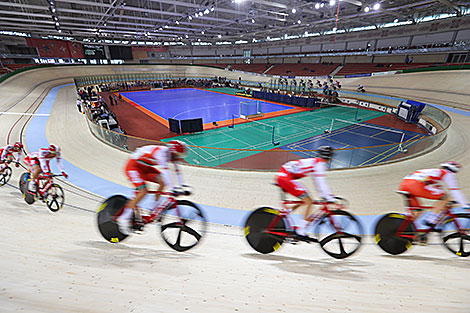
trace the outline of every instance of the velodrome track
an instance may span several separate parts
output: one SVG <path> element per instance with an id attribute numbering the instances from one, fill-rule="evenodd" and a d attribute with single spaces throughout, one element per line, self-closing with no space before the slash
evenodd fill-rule
<path id="1" fill-rule="evenodd" d="M 469 260 L 455 257 L 438 245 L 418 247 L 401 256 L 388 256 L 369 242 L 357 255 L 342 261 L 331 259 L 315 245 L 286 246 L 273 255 L 259 255 L 245 244 L 239 228 L 213 224 L 202 246 L 187 253 L 177 253 L 166 247 L 152 226 L 141 236 L 135 236 L 120 245 L 112 245 L 105 242 L 96 230 L 94 212 L 103 197 L 61 182 L 66 190 L 66 206 L 58 213 L 50 213 L 42 202 L 27 207 L 16 187 L 21 171 L 15 170 L 10 185 L 0 188 L 0 196 L 3 200 L 0 215 L 3 221 L 1 241 L 0 304 L 4 312 L 72 312 L 303 312 L 404 312 L 468 312 L 470 292 L 466 278 L 470 277 Z M 470 169 L 468 116 L 452 112 L 453 123 L 445 143 L 430 153 L 412 160 L 359 170 L 344 170 L 327 173 L 333 192 L 349 199 L 353 213 L 365 215 L 402 210 L 401 198 L 393 193 L 401 178 L 416 169 L 438 165 L 441 161 L 451 159 L 461 162 L 465 167 L 459 177 L 464 193 L 470 196 Z M 74 87 L 60 88 L 45 129 L 27 129 L 28 137 L 45 132 L 47 140 L 62 147 L 64 160 L 92 174 L 120 185 L 127 185 L 121 169 L 128 155 L 103 144 L 90 134 L 83 116 L 76 109 Z M 277 206 L 278 196 L 271 184 L 273 173 L 228 171 L 186 167 L 184 171 L 187 182 L 196 188 L 191 199 L 201 204 L 231 209 L 248 210 L 263 205 Z M 116 67 L 95 67 L 52 68 L 27 71 L 0 84 L 0 112 L 18 113 L 33 112 L 53 87 L 72 83 L 73 75 L 112 73 Z M 367 81 L 380 87 L 384 79 L 390 90 L 377 88 L 379 93 L 433 99 L 432 103 L 464 105 L 469 100 L 461 86 L 470 72 L 439 72 L 435 80 L 448 82 L 439 89 L 440 83 L 430 84 L 435 73 L 411 74 L 368 80 L 342 80 L 344 86 L 354 86 L 359 81 Z M 23 127 L 29 116 L 0 114 L 1 145 L 18 140 L 25 132 Z M 435 88 L 432 95 L 422 90 Z M 408 91 L 409 86 L 417 89 Z"/>

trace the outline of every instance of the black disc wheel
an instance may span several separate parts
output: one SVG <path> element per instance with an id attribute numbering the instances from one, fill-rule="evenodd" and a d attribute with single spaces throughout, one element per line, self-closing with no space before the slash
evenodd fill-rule
<path id="1" fill-rule="evenodd" d="M 381 217 L 377 223 L 375 229 L 375 242 L 386 252 L 393 255 L 401 254 L 411 248 L 414 234 L 415 236 L 415 226 L 409 221 L 405 215 L 397 213 L 390 213 Z M 401 233 L 397 233 L 399 229 Z"/>
<path id="2" fill-rule="evenodd" d="M 24 189 L 23 197 L 26 203 L 30 205 L 34 203 L 36 199 L 35 200 L 35 195 L 29 192 L 27 187 L 29 183 L 31 180 L 32 179 L 28 178 L 25 184 Z"/>
<path id="3" fill-rule="evenodd" d="M 315 226 L 315 233 L 322 250 L 332 257 L 339 259 L 342 259 L 350 256 L 356 252 L 361 247 L 362 239 L 364 232 L 361 224 L 356 217 L 346 211 L 340 210 L 335 210 L 329 215 L 324 215 Z"/>
<path id="4" fill-rule="evenodd" d="M 20 176 L 19 183 L 19 188 L 22 194 L 24 194 L 25 193 L 27 189 L 28 181 L 30 174 L 26 172 Z"/>
<path id="5" fill-rule="evenodd" d="M 284 219 L 280 216 L 280 212 L 275 209 L 267 207 L 263 207 L 257 209 L 250 214 L 245 223 L 245 236 L 250 246 L 259 253 L 267 254 L 275 251 L 281 247 L 286 237 L 286 227 Z M 270 226 L 269 230 L 266 229 Z"/>
<path id="6" fill-rule="evenodd" d="M 462 213 L 458 213 L 460 214 L 455 214 L 455 218 L 448 219 L 441 224 L 441 236 L 444 244 L 448 250 L 457 255 L 461 257 L 468 257 L 470 254 L 470 214 Z"/>
<path id="7" fill-rule="evenodd" d="M 106 240 L 112 243 L 118 243 L 124 240 L 128 236 L 120 232 L 117 223 L 115 219 L 115 215 L 119 213 L 124 207 L 128 200 L 127 198 L 121 195 L 114 195 L 103 202 L 97 211 L 97 217 L 98 227 L 101 234 Z"/>
<path id="8" fill-rule="evenodd" d="M 166 209 L 162 214 L 160 220 L 160 228 L 161 236 L 168 246 L 177 251 L 181 252 L 186 251 L 196 246 L 200 242 L 206 231 L 207 226 L 207 222 L 202 210 L 195 204 L 186 200 L 179 200 L 176 205 Z"/>
<path id="9" fill-rule="evenodd" d="M 57 184 L 53 184 L 50 189 L 49 189 L 47 194 L 45 200 L 47 206 L 52 212 L 56 212 L 60 210 L 62 208 L 65 199 L 63 189 Z"/>
<path id="10" fill-rule="evenodd" d="M 12 173 L 12 169 L 10 167 L 6 167 L 0 174 L 0 187 L 6 185 L 9 181 L 11 179 Z"/>

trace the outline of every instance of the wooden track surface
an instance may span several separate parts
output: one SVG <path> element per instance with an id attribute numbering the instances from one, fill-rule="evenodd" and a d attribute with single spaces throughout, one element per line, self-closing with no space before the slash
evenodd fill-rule
<path id="1" fill-rule="evenodd" d="M 342 261 L 329 258 L 315 245 L 286 246 L 273 255 L 259 255 L 247 246 L 239 228 L 212 225 L 206 240 L 198 248 L 187 253 L 177 253 L 166 247 L 152 226 L 143 234 L 118 245 L 111 245 L 104 241 L 96 230 L 94 212 L 102 198 L 61 182 L 66 189 L 66 206 L 58 213 L 50 213 L 42 202 L 27 207 L 16 187 L 20 171 L 15 169 L 11 185 L 0 187 L 2 229 L 0 271 L 0 304 L 3 312 L 320 312 L 468 312 L 470 293 L 466 277 L 470 277 L 469 260 L 453 256 L 439 245 L 416 247 L 404 255 L 394 257 L 385 254 L 369 241 L 357 255 Z M 465 166 L 459 178 L 465 194 L 470 196 L 470 130 L 467 116 L 452 114 L 453 123 L 445 143 L 433 152 L 412 160 L 364 169 L 335 171 L 327 174 L 333 193 L 349 198 L 353 212 L 360 214 L 378 214 L 388 211 L 402 211 L 402 201 L 394 192 L 401 178 L 416 169 L 436 166 L 443 160 L 456 160 Z M 66 160 L 100 177 L 125 185 L 126 181 L 121 170 L 127 155 L 100 142 L 89 133 L 83 117 L 76 109 L 74 88 L 68 86 L 60 91 L 47 125 L 46 133 L 48 140 L 61 146 Z M 278 198 L 275 188 L 270 185 L 274 173 L 231 171 L 185 167 L 183 173 L 196 192 L 192 200 L 205 204 L 247 210 L 263 205 L 277 206 Z M 70 77 L 100 71 L 111 74 L 116 68 L 100 66 L 95 68 L 83 67 L 35 70 L 10 79 L 0 85 L 0 113 L 16 104 L 9 112 L 26 112 L 38 97 L 49 88 L 72 82 Z M 455 93 L 464 92 L 460 84 L 469 72 L 447 72 L 445 90 L 433 86 L 433 103 L 449 103 L 448 91 L 453 85 Z M 12 142 L 19 139 L 25 116 L 12 128 L 19 115 L 0 115 L 0 145 L 4 145 L 9 131 Z M 429 73 L 411 75 L 416 96 L 426 98 L 431 95 L 419 89 L 430 89 Z M 411 95 L 402 90 L 404 75 L 387 77 L 387 87 L 398 86 L 392 93 L 378 88 L 381 94 Z M 467 95 L 456 95 L 452 102 L 469 103 Z M 436 73 L 436 80 L 442 81 L 443 73 Z"/>

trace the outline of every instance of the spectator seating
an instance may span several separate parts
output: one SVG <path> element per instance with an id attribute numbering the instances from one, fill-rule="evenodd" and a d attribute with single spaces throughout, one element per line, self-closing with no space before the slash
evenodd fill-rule
<path id="1" fill-rule="evenodd" d="M 272 65 L 270 64 L 247 64 L 241 63 L 243 64 L 233 64 L 231 65 L 231 69 L 255 73 L 263 73 Z"/>
<path id="2" fill-rule="evenodd" d="M 306 63 L 305 63 L 294 63 L 290 64 L 277 64 L 271 69 L 266 74 L 274 75 L 297 76 L 327 76 L 337 68 L 339 64 Z"/>

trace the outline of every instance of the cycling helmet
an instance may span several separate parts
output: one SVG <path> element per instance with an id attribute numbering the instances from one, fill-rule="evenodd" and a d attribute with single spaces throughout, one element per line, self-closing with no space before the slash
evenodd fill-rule
<path id="1" fill-rule="evenodd" d="M 56 145 L 52 144 L 48 147 L 49 153 L 53 154 L 57 154 L 60 153 L 60 147 L 59 147 Z"/>
<path id="2" fill-rule="evenodd" d="M 173 140 L 167 143 L 170 149 L 171 154 L 181 158 L 183 158 L 187 155 L 188 147 L 186 143 L 178 140 Z"/>
<path id="3" fill-rule="evenodd" d="M 18 149 L 22 149 L 23 148 L 23 144 L 20 142 L 16 142 L 14 145 L 14 147 Z"/>
<path id="4" fill-rule="evenodd" d="M 449 161 L 445 162 L 440 164 L 440 165 L 442 169 L 446 169 L 454 173 L 457 173 L 462 167 L 459 163 L 452 161 Z"/>
<path id="5" fill-rule="evenodd" d="M 317 152 L 319 156 L 320 157 L 326 160 L 327 160 L 331 159 L 334 153 L 334 149 L 330 146 L 320 146 L 317 150 Z"/>

